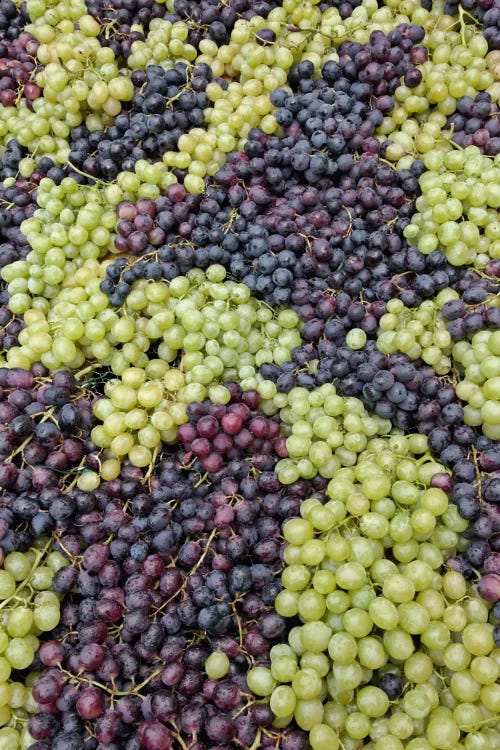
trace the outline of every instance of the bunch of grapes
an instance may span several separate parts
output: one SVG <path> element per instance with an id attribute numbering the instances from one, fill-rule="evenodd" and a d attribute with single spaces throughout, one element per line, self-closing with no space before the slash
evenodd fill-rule
<path id="1" fill-rule="evenodd" d="M 427 171 L 420 178 L 422 194 L 416 201 L 417 213 L 413 216 L 411 224 L 403 232 L 408 241 L 415 241 L 421 254 L 429 254 L 438 249 L 442 250 L 451 264 L 457 266 L 472 264 L 478 269 L 486 266 L 490 259 L 497 259 L 500 253 L 496 231 L 500 201 L 497 159 L 481 154 L 478 146 L 468 146 L 463 150 L 451 150 L 444 153 L 429 151 L 423 158 Z"/>
<path id="2" fill-rule="evenodd" d="M 290 630 L 287 643 L 273 649 L 270 668 L 257 667 L 249 672 L 248 683 L 257 696 L 270 696 L 270 706 L 282 727 L 294 720 L 308 733 L 313 750 L 337 748 L 345 742 L 367 740 L 377 750 L 386 747 L 418 748 L 425 737 L 430 747 L 452 748 L 472 731 L 484 745 L 495 741 L 498 700 L 498 668 L 492 624 L 488 622 L 489 610 L 459 572 L 445 568 L 446 557 L 453 553 L 466 526 L 444 491 L 431 485 L 440 467 L 429 458 L 424 436 L 375 438 L 353 464 L 338 471 L 327 487 L 328 503 L 312 497 L 301 504 L 300 517 L 284 523 L 286 566 L 282 574 L 283 591 L 278 594 L 275 606 L 280 615 L 300 618 L 300 623 Z M 494 581 L 487 598 L 498 598 Z"/>

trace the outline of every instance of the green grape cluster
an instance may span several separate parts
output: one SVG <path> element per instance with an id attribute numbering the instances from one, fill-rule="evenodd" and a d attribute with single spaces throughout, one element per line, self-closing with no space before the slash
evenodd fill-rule
<path id="1" fill-rule="evenodd" d="M 131 53 L 126 61 L 131 70 L 145 69 L 149 65 L 158 65 L 167 69 L 172 68 L 177 61 L 184 61 L 188 63 L 193 63 L 197 56 L 197 49 L 187 42 L 189 27 L 182 21 L 173 22 L 160 18 L 153 18 L 149 26 L 149 31 L 143 42 L 139 40 L 132 42 Z"/>
<path id="2" fill-rule="evenodd" d="M 22 314 L 31 307 L 35 299 L 54 300 L 66 278 L 70 279 L 78 268 L 87 260 L 100 258 L 114 249 L 114 229 L 117 221 L 114 206 L 107 200 L 113 197 L 114 187 L 105 190 L 79 185 L 72 177 L 65 177 L 58 186 L 46 176 L 40 182 L 37 193 L 38 208 L 33 216 L 22 223 L 21 228 L 32 248 L 25 260 L 16 261 L 2 269 L 2 279 L 8 283 L 11 310 L 16 314 Z"/>
<path id="3" fill-rule="evenodd" d="M 458 571 L 444 569 L 444 560 L 464 545 L 459 535 L 468 525 L 442 490 L 431 486 L 432 476 L 444 469 L 427 455 L 425 435 L 372 438 L 354 463 L 337 471 L 327 489 L 327 503 L 313 497 L 302 504 L 299 517 L 286 522 L 283 533 L 288 544 L 284 553 L 283 587 L 274 604 L 278 613 L 285 617 L 298 617 L 301 623 L 290 630 L 287 643 L 272 647 L 270 668 L 258 666 L 249 672 L 248 685 L 255 694 L 269 699 L 277 727 L 287 726 L 293 719 L 308 732 L 312 750 L 329 750 L 344 747 L 378 750 L 448 750 L 496 747 L 500 738 L 498 720 L 500 705 L 500 651 L 494 644 L 488 608 Z M 390 675 L 401 681 L 393 700 L 381 686 Z"/>
<path id="4" fill-rule="evenodd" d="M 455 112 L 457 99 L 467 95 L 473 98 L 481 91 L 488 91 L 494 100 L 498 97 L 497 77 L 485 58 L 488 50 L 486 41 L 474 24 L 467 25 L 463 14 L 454 17 L 444 13 L 444 3 L 433 3 L 430 11 L 422 9 L 414 11 L 411 22 L 421 24 L 427 32 L 423 42 L 429 51 L 429 58 L 418 65 L 423 77 L 418 87 L 410 88 L 403 84 L 394 93 L 395 106 L 392 112 L 386 116 L 377 131 L 382 140 L 390 139 L 385 155 L 388 160 L 397 162 L 398 169 L 405 168 L 406 157 L 449 148 L 447 141 L 443 136 L 447 116 Z"/>
<path id="5" fill-rule="evenodd" d="M 145 368 L 129 367 L 122 373 L 121 378 L 107 381 L 105 385 L 105 398 L 99 399 L 94 406 L 94 416 L 103 422 L 92 429 L 91 438 L 95 445 L 105 449 L 105 455 L 110 455 L 101 462 L 100 475 L 105 480 L 116 478 L 120 471 L 122 457 L 126 456 L 134 466 L 144 467 L 152 465 L 161 443 L 174 443 L 177 439 L 177 426 L 187 421 L 186 404 L 198 390 L 196 383 L 191 390 L 186 384 L 186 377 L 181 369 L 169 366 L 163 359 L 151 359 Z M 225 387 L 209 386 L 208 393 L 222 402 L 229 400 L 230 395 Z M 91 481 L 92 477 L 84 477 L 84 483 Z"/>
<path id="6" fill-rule="evenodd" d="M 11 718 L 12 707 L 9 703 L 13 690 L 9 682 L 12 670 L 25 670 L 31 665 L 39 645 L 39 637 L 41 633 L 51 631 L 58 625 L 60 617 L 60 602 L 58 597 L 51 589 L 52 581 L 55 573 L 68 562 L 60 552 L 49 552 L 49 545 L 42 540 L 40 544 L 24 553 L 12 552 L 6 555 L 0 574 L 0 725 L 5 726 Z"/>
<path id="7" fill-rule="evenodd" d="M 417 212 L 403 232 L 407 240 L 417 245 L 420 252 L 426 255 L 436 250 L 441 250 L 452 265 L 457 266 L 472 264 L 478 268 L 483 268 L 491 258 L 500 259 L 500 223 L 498 219 L 498 209 L 500 205 L 500 157 L 491 157 L 481 154 L 477 146 L 469 146 L 462 150 L 455 149 L 445 152 L 434 150 L 424 154 L 423 160 L 427 170 L 420 178 L 421 195 L 416 201 Z"/>
<path id="8" fill-rule="evenodd" d="M 97 21 L 83 11 L 77 18 L 72 20 L 66 15 L 57 21 L 53 18 L 49 21 L 39 17 L 36 23 L 28 27 L 40 44 L 37 53 L 37 62 L 43 66 L 35 73 L 35 80 L 44 93 L 29 106 L 22 100 L 14 107 L 0 107 L 0 134 L 5 144 L 12 136 L 32 152 L 50 156 L 55 162 L 61 164 L 67 161 L 70 150 L 68 141 L 71 130 L 83 122 L 90 131 L 102 129 L 113 122 L 113 118 L 121 111 L 122 103 L 130 101 L 134 94 L 134 87 L 130 79 L 130 72 L 127 68 L 121 69 L 111 48 L 101 46 L 96 36 L 102 31 Z"/>
<path id="9" fill-rule="evenodd" d="M 40 361 L 51 371 L 67 366 L 73 369 L 79 369 L 87 359 L 100 359 L 100 355 L 110 356 L 111 347 L 107 341 L 99 346 L 104 337 L 100 330 L 110 330 L 111 325 L 118 317 L 109 307 L 109 301 L 106 295 L 100 291 L 100 283 L 104 277 L 106 264 L 92 259 L 84 261 L 80 268 L 65 278 L 62 288 L 49 300 L 43 297 L 37 297 L 32 300 L 32 306 L 27 309 L 23 316 L 26 327 L 22 332 L 19 346 L 10 348 L 5 357 L 7 366 L 29 369 L 34 362 Z M 104 327 L 104 320 L 107 320 L 108 329 Z"/>
<path id="10" fill-rule="evenodd" d="M 35 100 L 32 104 L 32 112 L 28 107 L 26 102 L 22 97 L 16 107 L 6 107 L 0 104 L 0 142 L 4 147 L 14 137 L 20 144 L 34 152 L 36 151 L 48 156 L 60 165 L 66 161 L 70 150 L 67 138 L 71 127 L 81 124 L 81 115 L 74 116 L 66 110 L 63 104 L 54 104 L 45 100 L 43 96 Z"/>
<path id="11" fill-rule="evenodd" d="M 34 742 L 27 728 L 27 722 L 31 715 L 37 712 L 38 706 L 32 695 L 32 688 L 38 676 L 37 672 L 30 672 L 24 682 L 10 681 L 0 684 L 0 750 L 27 750 Z"/>
<path id="12" fill-rule="evenodd" d="M 276 393 L 272 398 L 272 406 L 264 401 L 262 408 L 270 412 L 279 408 L 283 434 L 287 435 L 286 446 L 289 456 L 277 462 L 276 469 L 279 480 L 284 484 L 295 483 L 300 477 L 310 479 L 319 474 L 327 479 L 336 476 L 341 469 L 355 464 L 359 454 L 365 450 L 370 439 L 375 436 L 387 434 L 391 428 L 390 421 L 369 414 L 360 399 L 340 396 L 332 384 L 325 384 L 311 391 L 301 387 L 295 387 L 288 394 Z M 267 396 L 265 389 L 268 384 L 264 381 L 256 385 L 265 400 Z"/>
<path id="13" fill-rule="evenodd" d="M 38 59 L 44 66 L 37 74 L 35 80 L 43 90 L 44 99 L 54 104 L 63 103 L 67 111 L 82 118 L 91 113 L 104 113 L 113 118 L 121 111 L 122 102 L 130 101 L 134 94 L 134 87 L 125 70 L 120 69 L 112 48 L 102 46 L 96 38 L 101 31 L 100 25 L 92 16 L 84 14 L 78 19 L 78 28 L 68 19 L 59 22 L 55 28 L 47 24 L 33 27 L 33 33 L 40 43 L 37 55 Z M 88 118 L 89 125 L 94 125 L 93 129 L 98 129 L 97 123 Z"/>
<path id="14" fill-rule="evenodd" d="M 458 298 L 458 293 L 448 288 L 438 293 L 435 299 L 422 302 L 417 309 L 406 308 L 400 299 L 392 299 L 387 304 L 387 311 L 380 319 L 377 340 L 377 347 L 383 354 L 391 354 L 397 351 L 405 352 L 411 360 L 421 359 L 427 364 L 432 366 L 438 375 L 444 375 L 450 372 L 452 365 L 450 356 L 453 342 L 447 328 L 447 322 L 439 312 L 447 301 Z"/>
<path id="15" fill-rule="evenodd" d="M 46 25 L 55 26 L 61 21 L 67 19 L 77 22 L 80 18 L 86 14 L 87 9 L 84 0 L 73 0 L 69 5 L 63 0 L 26 0 L 26 9 L 32 23 L 36 25 Z"/>
<path id="16" fill-rule="evenodd" d="M 463 371 L 463 376 L 456 385 L 457 396 L 466 403 L 464 410 L 464 422 L 469 425 L 481 427 L 484 434 L 491 439 L 500 440 L 500 331 L 483 330 L 472 335 L 469 340 L 455 342 L 452 351 L 453 358 Z"/>

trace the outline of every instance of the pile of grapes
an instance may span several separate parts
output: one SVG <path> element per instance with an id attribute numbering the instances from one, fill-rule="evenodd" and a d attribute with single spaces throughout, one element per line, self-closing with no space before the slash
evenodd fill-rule
<path id="1" fill-rule="evenodd" d="M 0 750 L 500 750 L 500 0 L 0 0 Z"/>

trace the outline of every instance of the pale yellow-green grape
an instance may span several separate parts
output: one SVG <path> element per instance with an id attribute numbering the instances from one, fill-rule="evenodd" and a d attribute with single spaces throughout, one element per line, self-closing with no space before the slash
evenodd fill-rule
<path id="1" fill-rule="evenodd" d="M 101 47 L 97 37 L 101 30 L 98 22 L 91 16 L 85 13 L 85 6 L 74 16 L 74 12 L 80 5 L 79 1 L 72 4 L 71 14 L 66 7 L 63 14 L 59 10 L 63 3 L 51 8 L 33 0 L 33 17 L 36 22 L 26 27 L 40 43 L 37 53 L 37 60 L 42 66 L 34 76 L 36 82 L 42 89 L 42 96 L 35 100 L 29 109 L 23 98 L 15 107 L 0 107 L 0 138 L 7 139 L 13 136 L 33 153 L 50 157 L 56 163 L 61 164 L 67 161 L 70 149 L 68 143 L 71 130 L 84 122 L 89 130 L 101 130 L 112 123 L 115 116 L 121 111 L 122 103 L 130 101 L 135 93 L 129 76 L 131 71 L 120 69 L 111 47 Z"/>
<path id="2" fill-rule="evenodd" d="M 497 157 L 484 156 L 476 146 L 469 146 L 462 150 L 452 149 L 445 153 L 439 150 L 430 150 L 422 156 L 427 170 L 420 179 L 422 194 L 416 201 L 417 211 L 403 233 L 409 242 L 416 244 L 421 253 L 428 255 L 435 250 L 443 250 L 448 261 L 455 266 L 472 264 L 481 270 L 491 258 L 500 259 L 500 246 L 498 212 L 500 205 L 500 164 Z"/>
<path id="3" fill-rule="evenodd" d="M 173 22 L 160 18 L 153 18 L 149 25 L 149 31 L 144 41 L 134 41 L 131 46 L 131 53 L 127 60 L 127 65 L 131 70 L 144 69 L 150 64 L 158 65 L 167 69 L 173 67 L 176 62 L 181 61 L 192 63 L 197 55 L 196 49 L 187 40 L 189 29 L 188 25 L 182 21 Z"/>
<path id="4" fill-rule="evenodd" d="M 247 684 L 258 696 L 269 697 L 277 728 L 294 721 L 309 734 L 312 748 L 352 747 L 454 750 L 473 733 L 482 748 L 499 739 L 496 710 L 500 696 L 494 681 L 498 680 L 500 651 L 495 645 L 486 605 L 458 571 L 446 570 L 443 562 L 456 551 L 468 522 L 461 518 L 444 491 L 430 486 L 433 475 L 443 470 L 426 452 L 427 439 L 424 435 L 372 437 L 350 465 L 339 469 L 327 487 L 327 502 L 315 497 L 303 501 L 299 517 L 286 522 L 283 531 L 286 542 L 282 587 L 274 606 L 281 616 L 298 618 L 299 624 L 289 630 L 288 644 L 271 649 L 271 665 L 250 670 Z M 426 737 L 429 744 L 418 744 Z"/>
<path id="5" fill-rule="evenodd" d="M 463 378 L 456 384 L 456 392 L 458 397 L 467 404 L 464 409 L 464 420 L 466 424 L 480 427 L 486 436 L 495 440 L 500 439 L 500 332 L 486 329 L 472 335 L 469 340 L 460 341 L 454 344 L 451 354 L 463 373 Z"/>
<path id="6" fill-rule="evenodd" d="M 99 24 L 91 15 L 81 15 L 78 29 L 67 19 L 53 27 L 45 25 L 33 27 L 33 34 L 41 43 L 37 53 L 39 61 L 45 66 L 36 76 L 36 82 L 42 87 L 44 100 L 54 104 L 64 104 L 67 111 L 87 118 L 88 126 L 92 125 L 94 113 L 100 113 L 104 116 L 115 117 L 121 110 L 121 102 L 130 101 L 134 94 L 134 88 L 129 78 L 120 71 L 112 49 L 108 47 L 102 47 L 96 37 L 101 31 Z"/>

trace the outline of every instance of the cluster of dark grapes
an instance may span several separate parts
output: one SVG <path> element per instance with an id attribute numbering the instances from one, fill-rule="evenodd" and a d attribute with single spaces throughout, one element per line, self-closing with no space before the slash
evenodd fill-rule
<path id="1" fill-rule="evenodd" d="M 112 49 L 117 59 L 127 59 L 130 54 L 133 41 L 143 41 L 149 29 L 150 22 L 155 18 L 164 18 L 167 14 L 166 3 L 161 3 L 154 0 L 86 0 L 88 13 L 98 21 L 102 30 L 98 37 L 100 44 Z"/>
<path id="2" fill-rule="evenodd" d="M 271 10 L 280 4 L 274 0 L 230 0 L 226 2 L 219 0 L 175 0 L 174 9 L 178 18 L 186 23 L 190 28 L 188 39 L 191 44 L 198 46 L 201 40 L 209 38 L 219 45 L 228 43 L 230 39 L 230 34 L 237 19 L 242 18 L 249 19 L 256 15 L 266 18 Z"/>
<path id="3" fill-rule="evenodd" d="M 95 448 L 88 438 L 92 423 L 92 410 L 93 396 L 88 394 L 70 371 L 60 370 L 49 376 L 43 365 L 34 365 L 32 371 L 0 368 L 0 486 L 1 490 L 0 509 L 0 547 L 5 554 L 15 549 L 27 549 L 34 537 L 50 533 L 60 521 L 73 513 L 74 505 L 65 492 L 82 470 L 89 466 L 95 469 Z"/>
<path id="4" fill-rule="evenodd" d="M 455 288 L 461 293 L 460 299 L 447 301 L 442 309 L 442 315 L 448 322 L 447 328 L 454 341 L 464 340 L 467 336 L 478 332 L 484 329 L 496 330 L 500 328 L 500 309 L 495 306 L 500 288 L 500 282 L 483 278 L 477 278 L 472 281 L 469 277 L 475 277 L 475 272 L 464 273 Z M 488 264 L 490 273 L 494 274 L 495 278 L 500 280 L 500 262 L 492 261 Z"/>
<path id="5" fill-rule="evenodd" d="M 35 172 L 29 180 L 18 176 L 18 165 L 20 159 L 25 155 L 24 150 L 14 138 L 8 144 L 0 159 L 0 180 L 10 177 L 17 176 L 15 182 L 7 188 L 0 183 L 0 269 L 16 261 L 25 259 L 31 248 L 20 228 L 23 221 L 32 216 L 37 207 L 36 200 L 36 180 L 43 176 L 41 172 Z M 9 295 L 6 283 L 0 278 L 0 346 L 4 351 L 18 345 L 18 335 L 25 326 L 22 317 L 13 315 L 8 306 Z"/>
<path id="6" fill-rule="evenodd" d="M 203 124 L 203 108 L 207 106 L 208 100 L 205 90 L 213 76 L 208 65 L 200 64 L 189 70 L 187 64 L 178 62 L 172 69 L 166 70 L 160 66 L 149 65 L 145 71 L 135 70 L 130 77 L 136 88 L 136 93 L 130 103 L 115 119 L 113 124 L 103 132 L 99 130 L 90 132 L 83 124 L 71 131 L 69 161 L 88 175 L 111 181 L 123 170 L 133 171 L 137 161 L 141 159 L 156 159 L 167 151 L 175 150 L 180 136 L 192 128 Z"/>
<path id="7" fill-rule="evenodd" d="M 124 463 L 120 477 L 89 493 L 71 489 L 64 497 L 69 512 L 57 520 L 55 547 L 71 557 L 71 564 L 57 571 L 52 588 L 65 596 L 61 624 L 38 653 L 43 672 L 33 690 L 40 710 L 29 722 L 30 733 L 37 741 L 36 750 L 66 750 L 83 744 L 92 750 L 103 745 L 128 750 L 170 748 L 178 737 L 192 748 L 253 746 L 300 750 L 307 746 L 305 734 L 297 730 L 273 731 L 269 705 L 249 700 L 246 673 L 251 665 L 269 665 L 269 649 L 284 636 L 286 622 L 272 607 L 280 588 L 282 522 L 298 514 L 301 502 L 311 495 L 325 501 L 323 478 L 282 487 L 273 469 L 279 457 L 268 437 L 277 423 L 258 412 L 258 395 L 230 383 L 231 403 L 217 419 L 209 402 L 189 406 L 189 421 L 183 428 L 185 446 L 163 455 L 147 487 L 141 470 Z M 219 432 L 209 438 L 215 443 L 219 436 L 232 436 L 233 443 L 218 467 L 210 466 L 208 479 L 201 459 L 194 457 L 196 442 L 217 421 Z M 216 680 L 206 663 L 211 654 L 224 654 L 228 661 Z"/>
<path id="8" fill-rule="evenodd" d="M 14 3 L 9 0 L 3 0 L 0 4 L 0 103 L 7 107 L 14 106 L 20 97 L 24 96 L 28 105 L 41 96 L 41 88 L 32 80 L 36 65 L 35 58 L 39 43 L 31 34 L 24 30 L 24 25 L 30 21 L 24 7 L 19 11 Z"/>
<path id="9" fill-rule="evenodd" d="M 500 451 L 497 443 L 481 435 L 477 435 L 467 452 L 456 440 L 444 426 L 436 429 L 429 437 L 429 446 L 438 455 L 446 449 L 448 457 L 454 452 L 451 474 L 438 474 L 432 480 L 433 485 L 448 492 L 455 503 L 461 516 L 470 522 L 469 528 L 462 535 L 469 542 L 464 552 L 448 559 L 447 564 L 470 580 L 478 580 L 478 593 L 488 601 L 495 602 L 494 615 L 500 618 Z M 456 429 L 463 433 L 467 428 L 463 426 Z M 500 634 L 497 628 L 495 638 L 499 640 Z M 471 433 L 474 429 L 468 428 Z"/>
<path id="10" fill-rule="evenodd" d="M 190 421 L 180 426 L 178 432 L 178 437 L 187 452 L 186 459 L 199 459 L 202 469 L 209 473 L 216 473 L 222 469 L 225 458 L 231 460 L 244 450 L 250 454 L 252 465 L 258 470 L 268 470 L 273 460 L 270 456 L 275 453 L 282 458 L 287 455 L 284 437 L 280 437 L 280 427 L 278 419 L 266 417 L 256 412 L 260 399 L 257 391 L 247 391 L 240 394 L 238 384 L 232 383 L 228 385 L 237 401 L 228 405 L 215 404 L 208 401 L 197 404 L 190 404 L 187 409 Z"/>
<path id="11" fill-rule="evenodd" d="M 27 23 L 29 23 L 29 17 L 27 11 L 25 2 L 21 2 L 19 7 L 11 0 L 1 0 L 0 5 L 0 39 L 12 40 L 18 38 Z"/>
<path id="12" fill-rule="evenodd" d="M 0 268 L 19 260 L 25 259 L 31 248 L 20 228 L 23 221 L 32 216 L 37 207 L 35 187 L 33 183 L 22 178 L 18 178 L 13 184 L 8 187 L 0 186 Z M 10 142 L 10 150 L 5 152 L 3 156 L 14 153 Z M 0 281 L 0 288 L 5 288 L 5 282 Z"/>
<path id="13" fill-rule="evenodd" d="M 472 145 L 476 146 L 485 154 L 495 156 L 500 152 L 500 109 L 497 103 L 492 101 L 491 95 L 487 92 L 481 92 L 473 99 L 469 97 L 462 97 L 457 102 L 456 112 L 448 118 L 447 126 L 452 128 L 452 140 L 462 148 Z"/>

